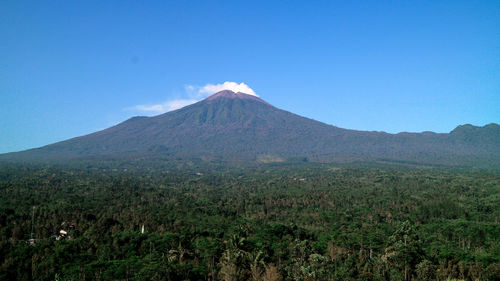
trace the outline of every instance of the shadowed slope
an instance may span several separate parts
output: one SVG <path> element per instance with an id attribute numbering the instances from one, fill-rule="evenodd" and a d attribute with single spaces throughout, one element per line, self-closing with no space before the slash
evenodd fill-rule
<path id="1" fill-rule="evenodd" d="M 235 93 L 227 90 L 218 93 L 202 101 L 175 111 L 152 117 L 135 117 L 108 129 L 36 149 L 5 155 L 3 158 L 45 160 L 57 160 L 93 156 L 111 156 L 115 155 L 140 157 L 201 157 L 207 159 L 255 160 L 262 156 L 270 156 L 274 159 L 287 159 L 293 157 L 306 157 L 311 160 L 326 161 L 373 160 L 379 159 L 416 162 L 454 164 L 473 164 L 478 161 L 497 162 L 500 154 L 500 126 L 493 124 L 482 127 L 475 127 L 470 125 L 460 126 L 449 134 L 423 133 L 401 133 L 396 135 L 380 132 L 371 132 L 348 130 L 329 125 L 293 114 L 274 107 L 257 97 L 241 93 Z"/>

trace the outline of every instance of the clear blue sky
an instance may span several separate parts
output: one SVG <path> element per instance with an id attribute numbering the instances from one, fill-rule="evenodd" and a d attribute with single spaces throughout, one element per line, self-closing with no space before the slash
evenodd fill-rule
<path id="1" fill-rule="evenodd" d="M 492 122 L 500 123 L 500 1 L 330 1 L 237 1 L 15 1 L 0 1 L 0 153 L 36 147 L 99 130 L 143 113 L 130 109 L 138 105 L 152 105 L 189 97 L 186 85 L 201 86 L 232 81 L 246 83 L 263 99 L 280 108 L 330 124 L 345 128 L 393 132 L 408 131 L 426 131 L 447 132 L 460 124 L 484 125 Z"/>

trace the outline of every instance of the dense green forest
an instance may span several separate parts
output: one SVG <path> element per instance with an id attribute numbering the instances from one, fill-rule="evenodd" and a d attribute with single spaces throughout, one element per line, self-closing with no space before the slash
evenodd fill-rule
<path id="1" fill-rule="evenodd" d="M 496 171 L 421 166 L 347 165 L 297 163 L 293 164 L 263 164 L 250 167 L 234 167 L 185 165 L 177 166 L 89 166 L 74 168 L 50 166 L 0 165 L 0 280 L 335 280 L 500 280 L 500 173 Z"/>

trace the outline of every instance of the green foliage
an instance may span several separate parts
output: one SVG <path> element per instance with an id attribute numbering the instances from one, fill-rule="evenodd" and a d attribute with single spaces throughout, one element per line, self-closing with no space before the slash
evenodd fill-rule
<path id="1" fill-rule="evenodd" d="M 56 167 L 4 166 L 0 170 L 0 280 L 448 280 L 498 280 L 500 264 L 500 175 L 496 172 L 422 167 L 406 168 L 311 164 L 284 165 L 274 163 L 242 169 L 217 167 L 212 170 L 194 165 L 177 168 L 151 165 L 146 167 L 91 167 L 83 170 Z M 65 227 L 61 222 L 76 222 L 77 226 L 68 230 L 68 238 L 57 240 L 51 237 Z M 25 242 L 30 238 L 33 213 L 34 245 Z M 141 234 L 143 224 L 146 232 Z"/>
<path id="2" fill-rule="evenodd" d="M 428 260 L 423 260 L 423 261 L 416 265 L 417 280 L 420 281 L 430 281 L 435 280 L 435 275 L 436 269 L 432 262 Z"/>
<path id="3" fill-rule="evenodd" d="M 392 264 L 404 273 L 404 280 L 409 280 L 412 273 L 412 270 L 422 258 L 422 246 L 414 226 L 407 220 L 400 224 L 392 235 L 388 239 L 388 246 L 385 250 L 386 254 L 382 256 L 383 260 Z"/>

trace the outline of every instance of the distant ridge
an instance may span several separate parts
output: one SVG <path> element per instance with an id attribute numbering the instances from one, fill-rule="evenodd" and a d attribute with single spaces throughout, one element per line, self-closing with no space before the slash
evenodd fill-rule
<path id="1" fill-rule="evenodd" d="M 289 161 L 297 158 L 303 161 L 338 162 L 353 161 L 387 161 L 477 166 L 500 165 L 500 126 L 494 123 L 481 127 L 466 125 L 459 126 L 447 135 L 432 132 L 391 134 L 382 132 L 370 132 L 344 129 L 329 125 L 276 108 L 258 97 L 253 95 L 226 90 L 217 93 L 201 101 L 183 108 L 152 117 L 134 117 L 108 129 L 35 149 L 0 155 L 0 159 L 11 161 L 40 161 L 45 162 L 116 156 L 147 159 L 159 158 L 166 159 L 186 159 L 195 158 L 209 160 L 224 160 L 250 162 Z"/>

